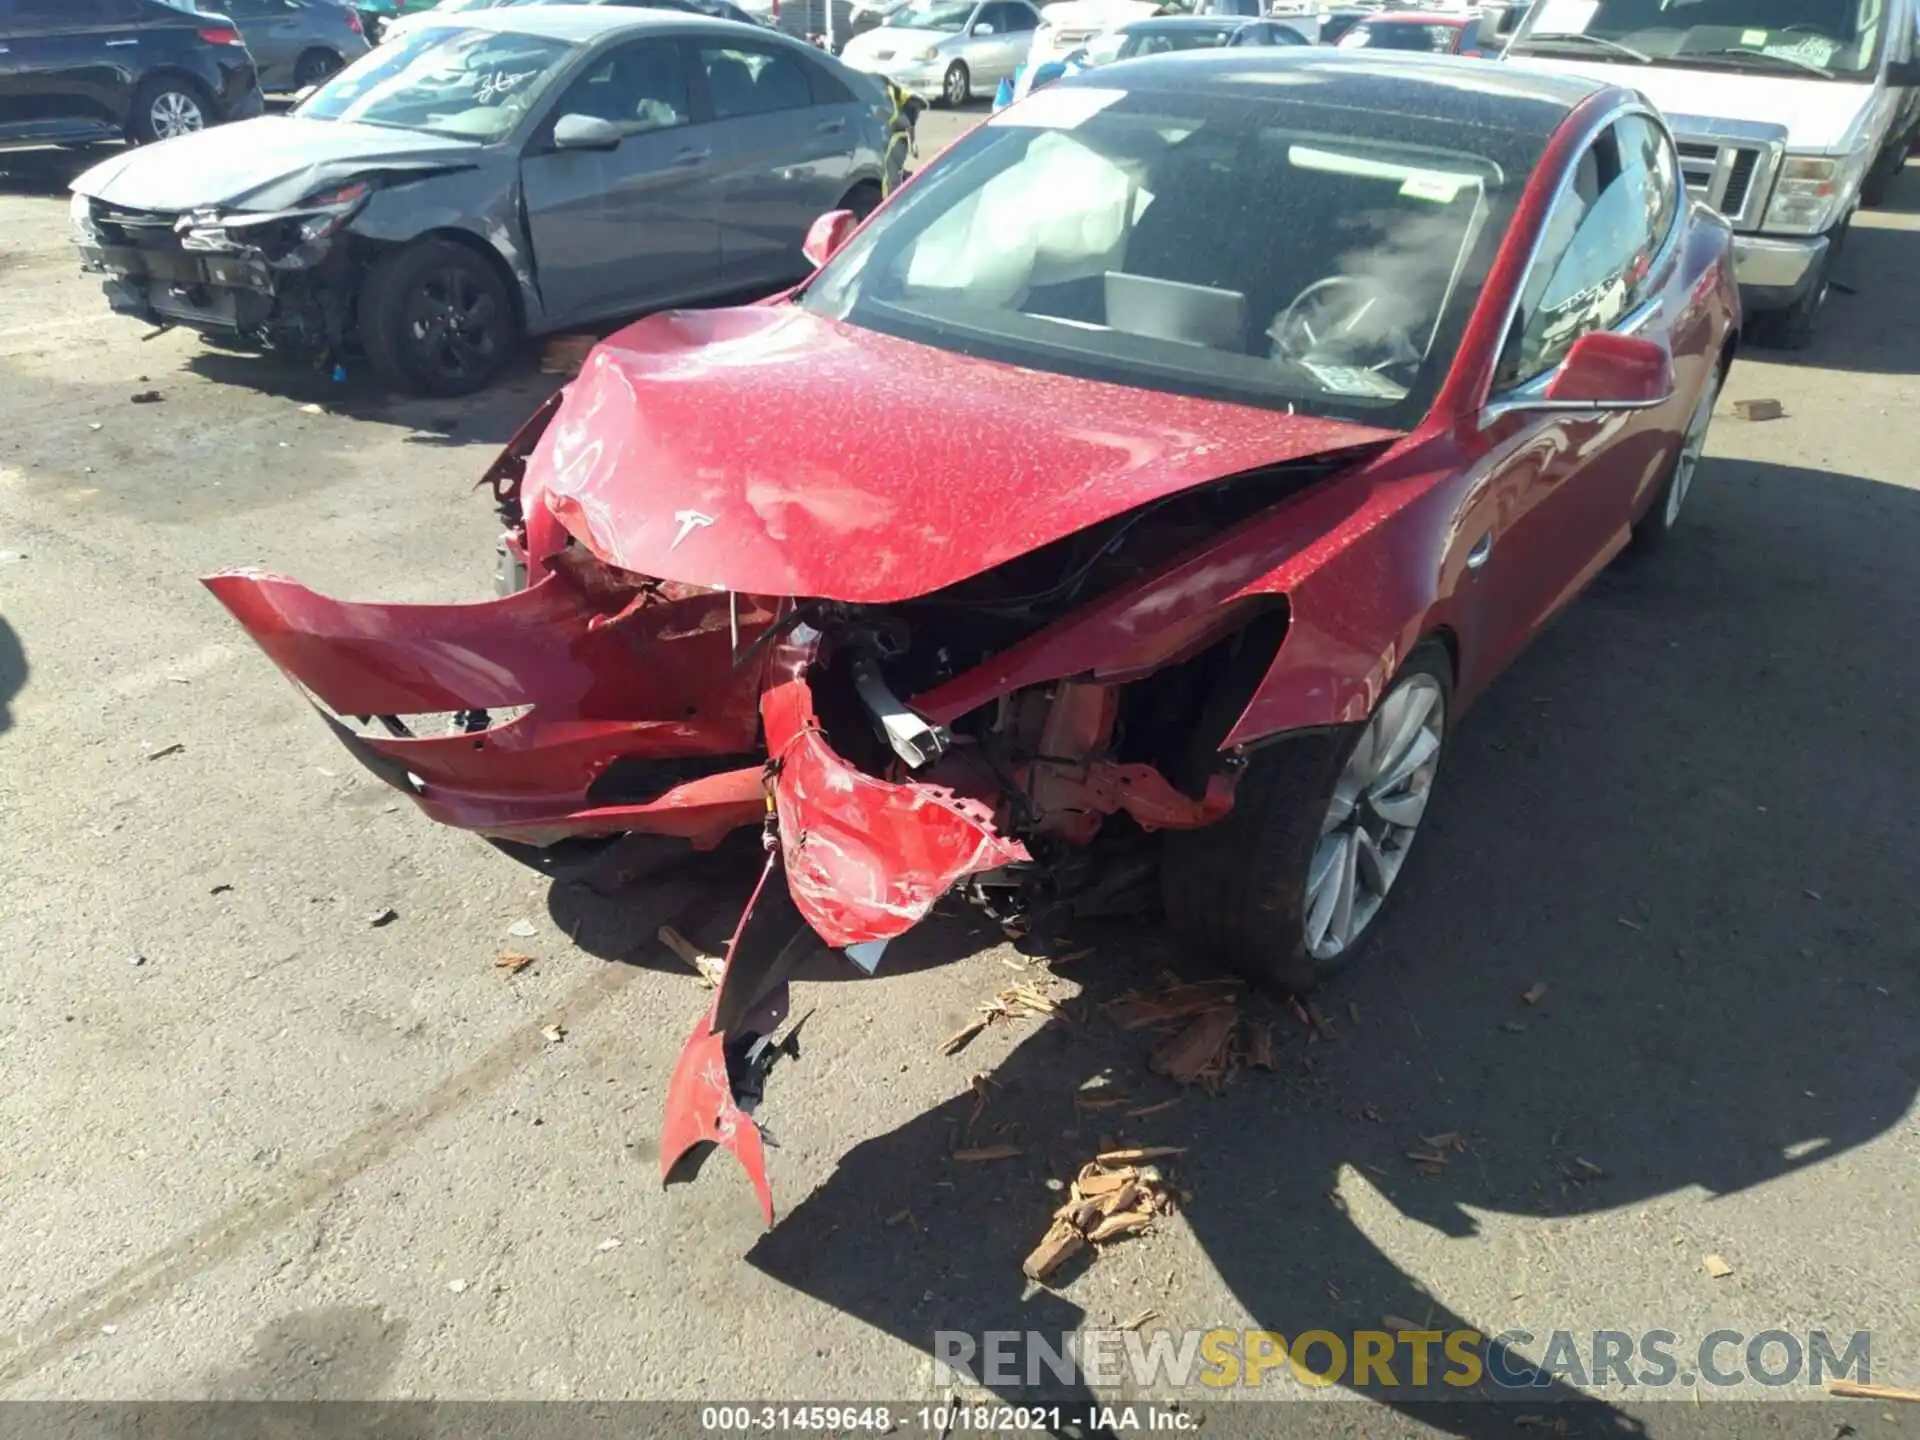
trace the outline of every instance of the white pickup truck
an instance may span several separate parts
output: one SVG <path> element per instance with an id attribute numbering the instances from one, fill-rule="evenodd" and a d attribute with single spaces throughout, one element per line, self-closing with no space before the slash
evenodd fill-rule
<path id="1" fill-rule="evenodd" d="M 1798 349 L 1809 342 L 1850 222 L 1859 206 L 1878 204 L 1903 163 L 1920 118 L 1920 36 L 1916 36 L 1916 0 L 1537 0 L 1512 34 L 1503 59 L 1533 67 L 1581 73 L 1639 90 L 1667 116 L 1689 190 L 1732 222 L 1747 337 L 1759 344 Z"/>

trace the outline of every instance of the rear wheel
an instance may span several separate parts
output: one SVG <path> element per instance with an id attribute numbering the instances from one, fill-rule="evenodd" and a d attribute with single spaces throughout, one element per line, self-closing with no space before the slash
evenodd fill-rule
<path id="1" fill-rule="evenodd" d="M 1441 761 L 1451 703 L 1451 666 L 1444 648 L 1430 641 L 1416 648 L 1366 723 L 1359 730 L 1294 738 L 1255 754 L 1236 791 L 1234 808 L 1223 821 L 1207 829 L 1168 836 L 1163 866 L 1164 902 L 1172 924 L 1248 975 L 1299 992 L 1309 990 L 1350 961 L 1367 938 L 1401 870 L 1427 807 Z"/>
<path id="2" fill-rule="evenodd" d="M 295 68 L 294 77 L 296 88 L 302 89 L 319 84 L 342 68 L 342 58 L 333 51 L 322 48 L 317 48 L 308 51 L 301 56 Z"/>
<path id="3" fill-rule="evenodd" d="M 487 261 L 462 245 L 443 240 L 424 240 L 384 256 L 372 267 L 363 286 L 358 309 L 361 341 L 373 370 L 390 386 L 448 398 L 483 389 L 507 361 L 517 330 L 512 301 L 504 282 Z"/>
<path id="4" fill-rule="evenodd" d="M 960 107 L 971 99 L 971 83 L 969 70 L 964 62 L 955 61 L 948 68 L 943 78 L 942 89 L 942 99 L 950 107 Z"/>
<path id="5" fill-rule="evenodd" d="M 129 138 L 138 143 L 148 143 L 202 130 L 215 119 L 212 102 L 198 83 L 184 77 L 162 75 L 151 78 L 141 86 L 135 97 L 129 127 Z"/>

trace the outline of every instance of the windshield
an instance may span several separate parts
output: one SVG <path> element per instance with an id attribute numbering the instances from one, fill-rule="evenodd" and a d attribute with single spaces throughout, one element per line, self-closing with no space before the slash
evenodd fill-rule
<path id="1" fill-rule="evenodd" d="M 382 45 L 336 75 L 295 110 L 301 117 L 362 122 L 486 142 L 505 138 L 575 50 L 566 42 L 530 35 L 434 26 Z"/>
<path id="2" fill-rule="evenodd" d="M 1104 54 L 1102 59 L 1125 59 L 1195 49 L 1216 48 L 1225 46 L 1237 27 L 1237 23 L 1218 26 L 1187 26 L 1133 29 L 1123 32 L 1111 54 Z"/>
<path id="3" fill-rule="evenodd" d="M 955 4 L 948 0 L 913 0 L 888 16 L 884 24 L 890 27 L 958 33 L 962 29 L 973 12 L 974 6 L 970 3 Z"/>
<path id="4" fill-rule="evenodd" d="M 440 0 L 431 10 L 436 14 L 442 14 L 491 8 L 503 3 L 505 0 Z"/>
<path id="5" fill-rule="evenodd" d="M 1732 68 L 1858 80 L 1874 72 L 1888 0 L 1539 0 L 1514 34 L 1512 52 L 1706 68 Z"/>
<path id="6" fill-rule="evenodd" d="M 820 272 L 798 301 L 816 313 L 930 346 L 1090 379 L 1412 428 L 1436 393 L 1519 184 L 1539 153 L 1529 142 L 1424 116 L 1353 112 L 1303 100 L 1234 95 L 1199 86 L 1181 93 L 1133 92 L 1063 81 L 992 117 L 950 148 Z M 1477 148 L 1482 141 L 1520 156 L 1519 168 L 1504 170 Z"/>

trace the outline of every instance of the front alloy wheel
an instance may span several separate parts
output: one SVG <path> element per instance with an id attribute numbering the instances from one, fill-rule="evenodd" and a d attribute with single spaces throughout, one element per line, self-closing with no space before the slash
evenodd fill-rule
<path id="1" fill-rule="evenodd" d="M 1163 853 L 1163 899 L 1169 920 L 1204 952 L 1260 980 L 1297 992 L 1308 991 L 1355 958 L 1402 872 L 1431 800 L 1447 738 L 1452 678 L 1451 656 L 1437 641 L 1415 647 L 1364 725 L 1289 735 L 1249 754 L 1230 813 L 1212 827 L 1168 834 Z"/>
<path id="2" fill-rule="evenodd" d="M 957 61 L 950 65 L 944 76 L 942 91 L 943 99 L 948 106 L 957 108 L 968 102 L 971 97 L 970 77 L 966 65 L 962 62 Z"/>
<path id="3" fill-rule="evenodd" d="M 1394 687 L 1373 714 L 1335 785 L 1308 871 L 1303 943 L 1313 960 L 1321 964 L 1337 959 L 1356 941 L 1378 913 L 1403 864 L 1429 800 L 1444 739 L 1447 696 L 1435 677 L 1416 673 Z"/>

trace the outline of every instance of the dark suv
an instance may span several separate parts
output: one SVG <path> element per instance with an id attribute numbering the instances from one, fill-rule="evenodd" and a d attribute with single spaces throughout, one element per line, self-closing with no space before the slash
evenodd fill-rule
<path id="1" fill-rule="evenodd" d="M 262 113 L 264 105 L 251 56 L 231 20 L 154 0 L 0 0 L 0 146 L 117 140 L 150 141 Z"/>

